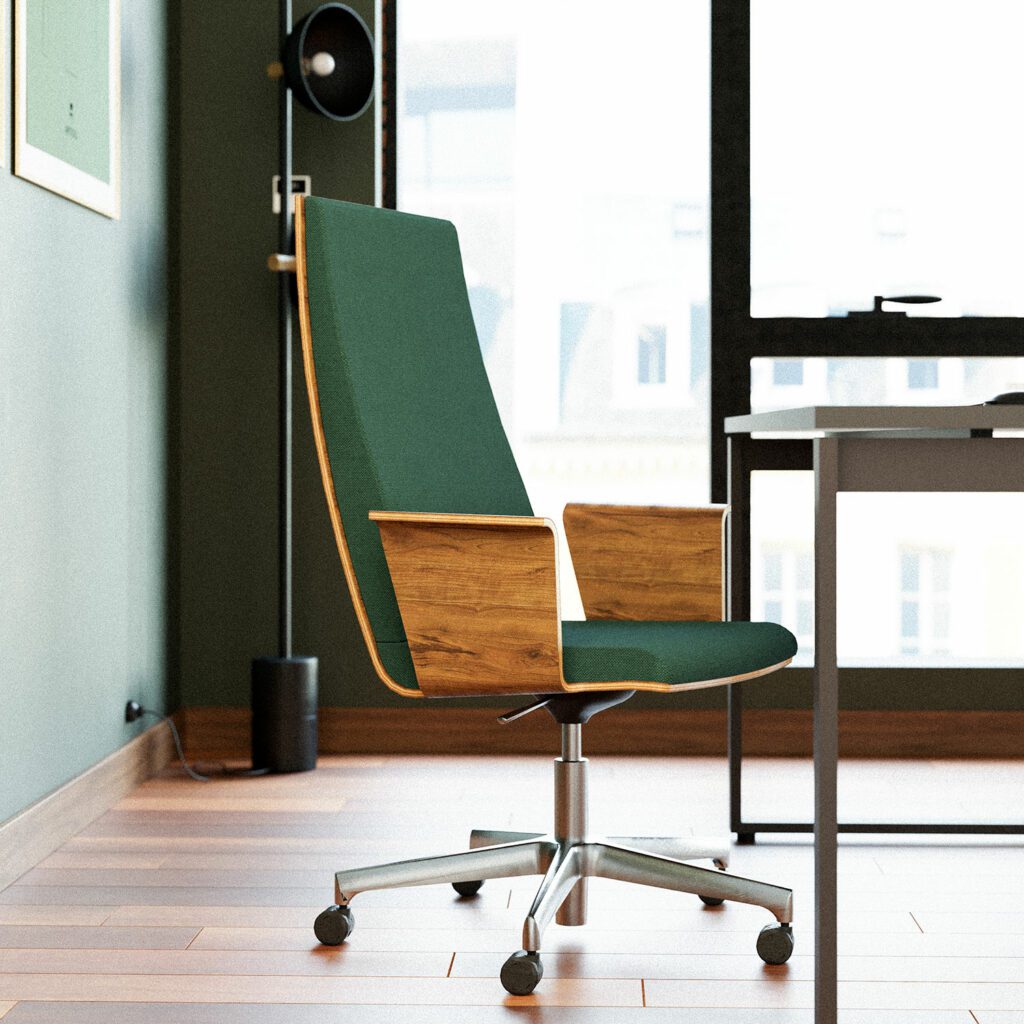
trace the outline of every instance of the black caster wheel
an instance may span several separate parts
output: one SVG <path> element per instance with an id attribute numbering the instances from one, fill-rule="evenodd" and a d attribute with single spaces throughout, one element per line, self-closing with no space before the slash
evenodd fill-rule
<path id="1" fill-rule="evenodd" d="M 533 993 L 543 976 L 543 966 L 538 953 L 521 950 L 510 956 L 501 968 L 500 979 L 505 990 L 512 995 L 525 996 Z"/>
<path id="2" fill-rule="evenodd" d="M 314 923 L 314 933 L 320 943 L 329 946 L 336 946 L 342 944 L 350 935 L 354 928 L 354 916 L 349 908 L 336 905 L 332 905 L 319 914 Z"/>
<path id="3" fill-rule="evenodd" d="M 452 883 L 452 887 L 460 897 L 473 897 L 479 892 L 483 884 L 483 881 L 464 881 Z"/>
<path id="4" fill-rule="evenodd" d="M 699 899 L 707 906 L 713 907 L 722 905 L 725 901 L 721 898 L 717 898 L 699 895 Z M 724 871 L 727 866 L 722 860 L 715 859 L 713 862 L 716 869 Z"/>
<path id="5" fill-rule="evenodd" d="M 756 947 L 759 956 L 766 964 L 779 965 L 786 963 L 792 954 L 794 947 L 794 938 L 792 928 L 789 924 L 765 925 L 759 934 Z"/>

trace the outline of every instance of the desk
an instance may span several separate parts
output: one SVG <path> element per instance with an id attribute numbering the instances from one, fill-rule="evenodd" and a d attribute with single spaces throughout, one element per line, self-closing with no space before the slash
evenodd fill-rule
<path id="1" fill-rule="evenodd" d="M 836 507 L 838 491 L 915 492 L 967 491 L 990 492 L 1024 491 L 1024 438 L 992 438 L 992 430 L 1024 431 L 1024 406 L 961 406 L 953 407 L 811 407 L 729 417 L 725 422 L 729 450 L 730 557 L 729 618 L 750 618 L 749 480 L 752 469 L 814 469 L 814 602 L 813 741 L 814 775 L 815 983 L 815 1024 L 835 1024 L 837 1017 L 837 950 L 836 927 L 838 683 L 836 648 Z M 738 705 L 730 705 L 730 763 L 738 762 Z"/>

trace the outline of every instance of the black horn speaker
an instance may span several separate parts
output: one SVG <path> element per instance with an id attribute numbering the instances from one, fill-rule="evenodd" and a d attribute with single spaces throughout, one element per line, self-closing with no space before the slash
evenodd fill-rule
<path id="1" fill-rule="evenodd" d="M 364 112 L 373 97 L 375 70 L 374 47 L 370 32 L 362 18 L 348 6 L 340 3 L 328 3 L 320 6 L 298 21 L 287 39 L 281 59 L 287 84 L 301 103 L 313 112 L 338 121 L 352 120 Z"/>

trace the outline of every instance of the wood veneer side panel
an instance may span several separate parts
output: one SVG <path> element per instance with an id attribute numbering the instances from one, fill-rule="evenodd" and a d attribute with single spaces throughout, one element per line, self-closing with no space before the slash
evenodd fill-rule
<path id="1" fill-rule="evenodd" d="M 686 508 L 569 504 L 562 516 L 586 615 L 590 619 L 719 621 L 723 618 L 722 522 L 726 507 Z"/>
<path id="2" fill-rule="evenodd" d="M 370 513 L 377 521 L 420 688 L 430 696 L 551 693 L 563 690 L 560 619 L 557 594 L 555 539 L 552 524 L 538 518 L 419 516 Z"/>

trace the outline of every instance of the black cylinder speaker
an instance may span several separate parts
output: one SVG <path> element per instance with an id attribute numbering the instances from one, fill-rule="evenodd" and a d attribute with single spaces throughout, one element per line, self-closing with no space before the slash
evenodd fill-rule
<path id="1" fill-rule="evenodd" d="M 252 763 L 254 769 L 265 769 L 272 773 L 308 771 L 316 768 L 317 750 L 317 677 L 318 661 L 316 657 L 264 658 L 252 661 Z"/>

